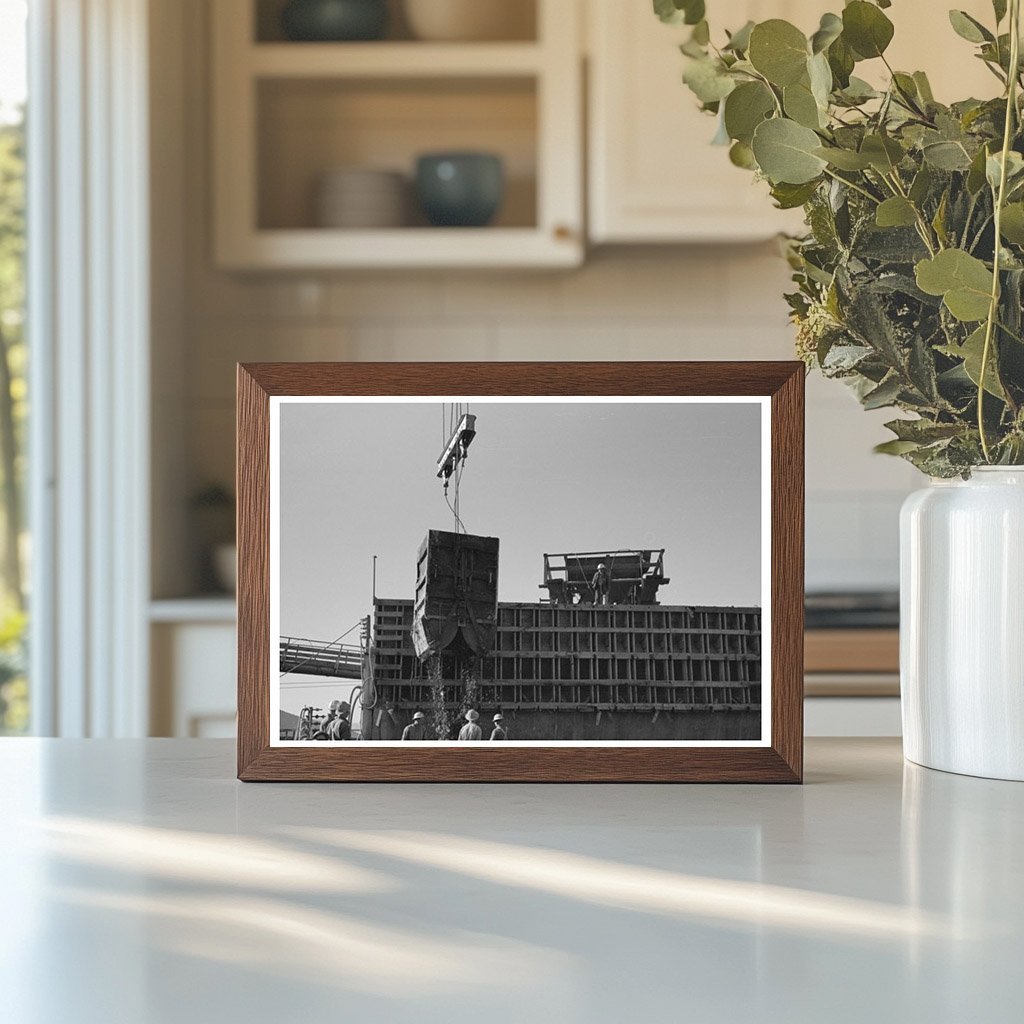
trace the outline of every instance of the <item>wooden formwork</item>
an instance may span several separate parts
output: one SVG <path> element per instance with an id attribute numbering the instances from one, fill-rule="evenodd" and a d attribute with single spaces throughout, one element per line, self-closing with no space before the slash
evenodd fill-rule
<path id="1" fill-rule="evenodd" d="M 505 708 L 562 709 L 581 708 L 649 711 L 759 709 L 761 698 L 761 609 L 634 605 L 557 607 L 547 604 L 499 604 L 494 649 L 477 664 L 480 701 Z M 380 697 L 396 708 L 419 708 L 429 700 L 429 686 L 409 637 L 413 624 L 413 602 L 378 600 L 374 612 L 375 675 Z"/>

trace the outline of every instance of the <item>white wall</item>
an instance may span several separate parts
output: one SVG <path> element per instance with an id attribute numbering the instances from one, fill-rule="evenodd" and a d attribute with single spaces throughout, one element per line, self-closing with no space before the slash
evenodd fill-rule
<path id="1" fill-rule="evenodd" d="M 157 402 L 168 402 L 179 412 L 188 488 L 234 477 L 234 363 L 247 360 L 362 359 L 792 359 L 792 335 L 782 298 L 789 272 L 772 245 L 597 251 L 585 268 L 569 273 L 496 273 L 434 272 L 242 277 L 218 272 L 210 265 L 207 114 L 208 103 L 203 0 L 184 0 L 185 100 L 178 119 L 155 125 L 154 131 L 182 135 L 181 166 L 160 176 L 184 186 L 185 211 L 182 262 L 184 271 L 182 384 L 157 389 Z M 841 386 L 811 378 L 808 382 L 807 455 L 808 587 L 895 586 L 897 579 L 897 511 L 904 495 L 917 484 L 915 471 L 897 460 L 871 455 L 871 446 L 884 438 L 885 413 L 866 415 Z M 184 509 L 159 508 L 157 518 L 184 518 Z"/>

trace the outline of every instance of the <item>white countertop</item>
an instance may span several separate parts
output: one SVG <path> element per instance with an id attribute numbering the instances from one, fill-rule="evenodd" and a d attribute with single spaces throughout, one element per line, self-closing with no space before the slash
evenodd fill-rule
<path id="1" fill-rule="evenodd" d="M 65 741 L 0 740 L 0 1018 L 15 1024 L 311 1021 L 564 1022 L 902 1022 L 1010 1022 L 1024 1018 L 1024 785 L 945 775 L 902 763 L 898 740 L 810 740 L 805 787 L 244 785 L 234 781 L 234 745 L 223 741 Z"/>

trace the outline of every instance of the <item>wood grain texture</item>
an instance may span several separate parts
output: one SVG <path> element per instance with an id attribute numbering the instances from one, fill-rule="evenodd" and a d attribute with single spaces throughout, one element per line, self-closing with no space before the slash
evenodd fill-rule
<path id="1" fill-rule="evenodd" d="M 237 645 L 238 695 L 237 753 L 239 777 L 256 761 L 268 746 L 270 718 L 269 693 L 270 667 L 269 623 L 270 619 L 269 580 L 269 399 L 267 391 L 240 365 L 237 372 L 237 428 L 236 503 L 238 550 L 238 641 Z"/>
<path id="2" fill-rule="evenodd" d="M 245 781 L 628 782 L 789 783 L 802 781 L 803 621 L 803 364 L 795 362 L 544 363 L 359 363 L 245 364 L 238 367 L 238 540 L 239 544 L 238 695 L 238 777 Z M 446 747 L 383 748 L 354 743 L 349 747 L 270 747 L 269 538 L 269 396 L 325 396 L 346 395 L 476 395 L 771 396 L 772 529 L 772 740 L 771 747 L 504 747 L 488 744 Z"/>

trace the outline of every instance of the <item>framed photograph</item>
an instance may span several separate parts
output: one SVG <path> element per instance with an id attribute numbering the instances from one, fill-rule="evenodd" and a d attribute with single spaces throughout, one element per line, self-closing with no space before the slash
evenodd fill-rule
<path id="1" fill-rule="evenodd" d="M 803 511 L 803 365 L 797 362 L 247 364 L 238 367 L 238 775 L 244 781 L 799 782 L 802 777 Z"/>

